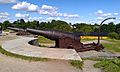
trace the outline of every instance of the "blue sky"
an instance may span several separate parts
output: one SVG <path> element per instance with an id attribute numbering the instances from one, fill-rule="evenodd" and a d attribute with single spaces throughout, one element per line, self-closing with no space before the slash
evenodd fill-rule
<path id="1" fill-rule="evenodd" d="M 120 0 L 0 0 L 0 22 L 7 20 L 10 20 L 12 22 L 18 19 L 22 19 L 21 18 L 25 19 L 25 21 L 31 21 L 35 20 L 44 21 L 51 21 L 52 19 L 61 20 L 62 20 L 73 23 L 83 22 L 88 23 L 99 23 L 104 19 L 108 17 L 116 17 L 117 19 L 113 21 L 117 23 L 118 23 L 120 19 L 120 8 L 119 6 Z M 109 20 L 109 22 L 112 21 L 114 20 Z"/>

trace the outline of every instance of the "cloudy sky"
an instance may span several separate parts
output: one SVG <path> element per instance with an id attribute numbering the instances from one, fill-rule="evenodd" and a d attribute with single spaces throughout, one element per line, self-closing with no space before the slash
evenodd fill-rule
<path id="1" fill-rule="evenodd" d="M 120 0 L 0 0 L 0 22 L 3 22 L 5 20 L 10 20 L 12 22 L 18 19 L 25 19 L 25 21 L 31 21 L 35 20 L 44 21 L 49 21 L 53 19 L 60 20 L 62 20 L 73 23 L 83 22 L 88 23 L 98 23 L 104 19 L 108 17 L 114 17 L 118 18 L 113 22 L 117 22 L 118 23 L 120 19 L 120 8 L 119 3 L 120 5 Z M 112 21 L 114 20 L 109 20 Z"/>

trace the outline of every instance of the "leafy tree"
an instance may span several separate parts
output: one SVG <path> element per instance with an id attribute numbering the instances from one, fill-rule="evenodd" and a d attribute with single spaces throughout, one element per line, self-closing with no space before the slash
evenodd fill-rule
<path id="1" fill-rule="evenodd" d="M 111 21 L 108 25 L 109 31 L 107 32 L 115 32 L 115 28 L 116 28 L 115 24 L 112 22 Z"/>
<path id="2" fill-rule="evenodd" d="M 7 29 L 7 27 L 11 26 L 11 23 L 7 20 L 2 23 L 2 28 L 3 30 Z"/>
<path id="3" fill-rule="evenodd" d="M 81 24 L 76 23 L 78 24 L 74 24 L 75 28 L 74 31 L 79 32 L 83 32 L 86 36 L 89 32 L 93 32 L 93 26 L 91 25 L 89 25 L 85 23 L 79 23 Z"/>
<path id="4" fill-rule="evenodd" d="M 112 39 L 119 39 L 119 35 L 115 32 L 112 32 L 108 34 L 108 37 Z"/>

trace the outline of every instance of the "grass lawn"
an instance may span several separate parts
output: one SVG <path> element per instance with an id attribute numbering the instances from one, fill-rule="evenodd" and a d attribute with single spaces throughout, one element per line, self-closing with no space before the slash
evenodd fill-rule
<path id="1" fill-rule="evenodd" d="M 119 53 L 120 51 L 120 40 L 107 39 L 107 41 L 112 42 L 111 44 L 105 43 L 103 43 L 103 46 L 108 50 L 113 53 Z"/>
<path id="2" fill-rule="evenodd" d="M 108 44 L 110 43 L 102 43 L 105 48 L 106 49 L 111 52 L 114 53 L 120 53 L 120 40 L 108 39 L 109 38 L 105 39 L 103 39 L 112 43 Z M 84 38 L 85 39 L 81 39 L 81 42 L 89 41 L 98 40 L 96 39 Z"/>
<path id="3" fill-rule="evenodd" d="M 51 44 L 55 42 L 55 41 L 48 39 L 42 36 L 39 36 L 38 39 L 39 42 L 42 43 Z"/>
<path id="4" fill-rule="evenodd" d="M 100 68 L 105 72 L 120 72 L 120 59 L 116 58 L 117 59 L 107 60 L 103 60 L 95 64 L 94 67 L 99 68 Z"/>
<path id="5" fill-rule="evenodd" d="M 80 40 L 82 41 L 81 42 L 89 41 L 98 40 L 96 39 L 85 38 Z"/>

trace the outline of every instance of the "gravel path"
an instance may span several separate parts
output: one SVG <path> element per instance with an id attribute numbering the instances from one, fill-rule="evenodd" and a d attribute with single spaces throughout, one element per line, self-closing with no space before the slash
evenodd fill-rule
<path id="1" fill-rule="evenodd" d="M 4 55 L 0 54 L 0 72 L 82 72 L 82 71 L 77 69 L 70 65 L 71 64 L 67 62 L 69 61 L 61 60 L 49 60 L 45 62 L 39 62 L 41 61 L 37 62 L 31 62 L 23 60 L 10 57 L 8 57 Z"/>
<path id="2" fill-rule="evenodd" d="M 102 70 L 98 68 L 96 68 L 93 66 L 96 62 L 97 64 L 97 61 L 86 60 L 84 61 L 83 72 L 102 72 Z"/>

